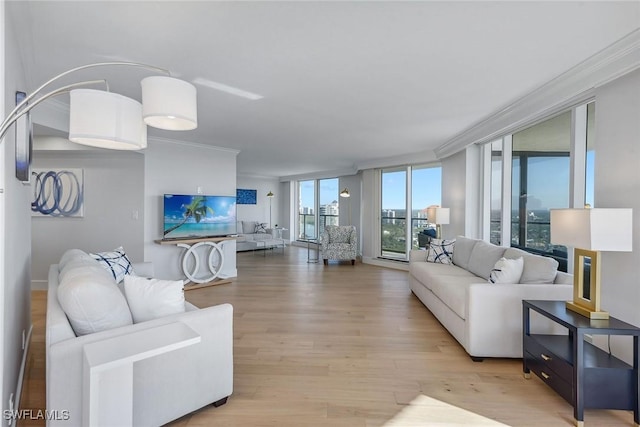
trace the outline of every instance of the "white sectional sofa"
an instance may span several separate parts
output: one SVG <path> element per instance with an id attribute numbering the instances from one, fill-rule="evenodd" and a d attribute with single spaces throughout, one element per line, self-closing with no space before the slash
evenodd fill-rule
<path id="1" fill-rule="evenodd" d="M 263 231 L 257 232 L 260 228 L 259 225 L 263 224 L 256 221 L 238 221 L 237 226 L 238 236 L 236 243 L 236 252 L 277 247 L 284 245 L 284 241 L 275 237 L 273 230 L 268 228 L 262 228 Z"/>
<path id="2" fill-rule="evenodd" d="M 69 426 L 92 425 L 82 418 L 88 415 L 83 387 L 86 352 L 93 344 L 104 342 L 109 350 L 131 348 L 132 339 L 154 329 L 153 335 L 157 337 L 177 325 L 199 338 L 199 343 L 138 361 L 133 364 L 133 384 L 119 384 L 125 391 L 132 390 L 132 399 L 125 398 L 132 409 L 132 426 L 160 426 L 209 404 L 222 405 L 233 392 L 233 307 L 226 304 L 200 309 L 187 302 L 182 302 L 184 309 L 179 313 L 111 328 L 105 327 L 106 317 L 123 307 L 111 309 L 110 304 L 114 297 L 121 302 L 125 298 L 113 277 L 106 273 L 99 263 L 80 250 L 74 249 L 64 254 L 59 264 L 52 265 L 49 269 L 46 323 L 46 398 L 48 411 L 66 411 L 63 416 L 47 421 L 47 426 Z M 86 316 L 91 317 L 94 309 L 103 313 L 93 317 L 92 322 L 104 331 L 76 333 L 79 313 L 86 309 Z M 133 271 L 140 276 L 152 276 L 153 270 L 151 263 L 133 264 Z M 92 287 L 107 289 L 107 297 L 100 297 L 91 302 Z M 60 303 L 59 294 L 64 301 L 70 294 L 79 310 L 69 311 L 69 302 Z M 59 289 L 69 287 L 76 286 L 71 293 Z M 109 417 L 112 425 L 117 414 L 113 413 Z M 121 405 L 118 410 L 126 411 L 126 405 Z M 110 292 L 109 286 L 113 287 L 117 293 Z"/>
<path id="3" fill-rule="evenodd" d="M 572 296 L 572 275 L 557 271 L 558 262 L 551 258 L 539 256 L 514 248 L 499 247 L 480 240 L 457 236 L 453 247 L 452 264 L 427 262 L 428 250 L 412 250 L 410 255 L 409 278 L 412 291 L 461 345 L 475 361 L 487 357 L 522 358 L 522 300 L 570 300 Z M 502 257 L 509 259 L 523 258 L 523 270 L 519 283 L 489 283 L 489 276 L 497 261 Z M 551 323 L 534 315 L 532 319 L 532 331 L 551 333 L 557 332 Z"/>

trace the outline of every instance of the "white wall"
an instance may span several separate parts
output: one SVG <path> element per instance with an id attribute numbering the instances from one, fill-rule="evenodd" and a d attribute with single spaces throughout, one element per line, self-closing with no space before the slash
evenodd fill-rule
<path id="1" fill-rule="evenodd" d="M 442 237 L 449 238 L 459 235 L 465 235 L 466 179 L 466 151 L 463 151 L 441 160 L 442 170 L 442 196 L 441 200 L 442 206 L 450 208 L 450 224 L 442 226 Z"/>
<path id="2" fill-rule="evenodd" d="M 203 194 L 229 196 L 236 196 L 236 161 L 238 151 L 195 144 L 169 142 L 150 138 L 148 147 L 145 151 L 144 232 L 144 259 L 154 263 L 155 277 L 167 279 L 183 279 L 180 263 L 182 249 L 172 245 L 159 245 L 153 241 L 162 238 L 163 210 L 162 195 L 167 194 L 196 194 L 199 186 Z M 225 269 L 236 270 L 235 249 L 232 256 L 225 259 Z"/>
<path id="3" fill-rule="evenodd" d="M 1 157 L 0 187 L 3 191 L 0 195 L 0 205 L 2 222 L 0 226 L 2 263 L 0 271 L 1 289 L 0 321 L 2 326 L 1 348 L 2 376 L 2 409 L 7 410 L 10 393 L 16 395 L 20 388 L 19 381 L 21 368 L 26 354 L 22 348 L 22 333 L 28 334 L 31 326 L 30 297 L 31 231 L 29 209 L 29 188 L 15 179 L 15 129 L 11 128 L 0 145 Z M 17 48 L 16 40 L 19 36 L 13 22 L 5 14 L 5 2 L 0 2 L 0 20 L 3 24 L 0 31 L 0 45 L 4 44 L 4 53 L 0 50 L 0 91 L 4 111 L 10 111 L 14 106 L 14 94 L 16 90 L 25 90 L 24 74 Z M 0 114 L 4 118 L 5 114 Z"/>
<path id="4" fill-rule="evenodd" d="M 380 256 L 380 229 L 379 225 L 380 211 L 380 175 L 378 170 L 372 169 L 362 171 L 361 217 L 362 221 L 361 226 L 361 238 L 362 258 L 364 262 L 371 262 Z"/>
<path id="5" fill-rule="evenodd" d="M 479 207 L 482 185 L 480 171 L 480 147 L 473 145 L 464 150 L 442 160 L 442 206 L 450 208 L 450 224 L 442 226 L 442 238 L 454 238 L 459 235 L 475 238 L 480 238 L 481 230 L 481 211 Z"/>
<path id="6" fill-rule="evenodd" d="M 57 262 L 66 249 L 79 248 L 87 252 L 110 251 L 122 245 L 132 262 L 142 261 L 144 257 L 144 229 L 143 225 L 144 209 L 144 158 L 141 153 L 109 150 L 92 150 L 66 151 L 34 151 L 33 167 L 45 169 L 76 168 L 83 168 L 84 184 L 84 216 L 80 218 L 35 217 L 31 218 L 32 230 L 32 285 L 36 288 L 46 289 L 47 274 L 50 265 Z"/>
<path id="7" fill-rule="evenodd" d="M 273 228 L 276 224 L 280 227 L 287 228 L 281 218 L 280 211 L 281 201 L 285 196 L 280 190 L 280 183 L 277 178 L 257 177 L 237 175 L 237 188 L 257 190 L 257 204 L 253 205 L 237 205 L 238 220 L 263 222 L 268 224 L 268 228 Z M 275 196 L 270 200 L 266 196 L 271 191 Z M 270 206 L 271 208 L 271 225 L 270 222 Z"/>
<path id="8" fill-rule="evenodd" d="M 295 230 L 297 218 L 297 208 L 292 204 L 295 199 L 295 186 L 293 182 L 288 181 L 279 183 L 279 193 L 281 196 L 279 199 L 279 225 L 289 230 L 283 233 L 283 237 L 291 241 L 296 240 Z"/>
<path id="9" fill-rule="evenodd" d="M 596 89 L 595 140 L 595 207 L 602 208 L 633 208 L 633 252 L 628 253 L 602 252 L 601 278 L 602 282 L 602 307 L 615 317 L 640 327 L 640 286 L 638 282 L 640 259 L 640 83 L 640 71 L 635 71 L 604 86 Z M 628 363 L 632 362 L 632 349 L 631 340 L 612 336 L 612 350 L 614 354 L 625 359 Z M 600 341 L 604 348 L 604 342 Z"/>

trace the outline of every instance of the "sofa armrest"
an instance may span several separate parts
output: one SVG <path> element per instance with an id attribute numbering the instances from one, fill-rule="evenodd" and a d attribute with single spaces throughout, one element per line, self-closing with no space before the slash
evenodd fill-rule
<path id="1" fill-rule="evenodd" d="M 428 251 L 424 250 L 411 249 L 409 256 L 410 254 L 409 261 L 412 262 L 426 262 L 428 253 Z"/>
<path id="2" fill-rule="evenodd" d="M 572 298 L 574 288 L 570 285 L 556 284 L 505 284 L 475 283 L 468 286 L 465 322 L 466 350 L 471 356 L 484 357 L 522 357 L 522 300 L 568 300 Z M 556 333 L 560 332 L 549 320 L 532 314 L 532 331 L 550 333 Z"/>
<path id="3" fill-rule="evenodd" d="M 133 263 L 132 266 L 134 271 L 137 276 L 143 277 L 154 278 L 154 268 L 152 262 L 139 262 L 137 263 Z"/>
<path id="4" fill-rule="evenodd" d="M 134 369 L 134 399 L 136 403 L 136 415 L 151 425 L 162 425 L 180 416 L 230 395 L 233 390 L 233 307 L 227 303 L 215 306 L 186 312 L 132 325 L 82 336 L 53 344 L 47 348 L 47 407 L 68 409 L 74 418 L 64 425 L 79 425 L 82 418 L 82 373 L 84 345 L 111 338 L 114 343 L 126 342 L 125 337 L 135 332 L 181 321 L 201 336 L 201 343 L 174 352 L 138 362 Z M 167 378 L 171 378 L 172 392 L 167 394 L 150 393 L 154 388 L 158 388 Z"/>

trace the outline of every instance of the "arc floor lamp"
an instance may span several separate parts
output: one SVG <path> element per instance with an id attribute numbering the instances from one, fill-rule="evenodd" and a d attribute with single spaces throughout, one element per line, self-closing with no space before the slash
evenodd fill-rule
<path id="1" fill-rule="evenodd" d="M 145 64 L 133 62 L 103 62 L 80 66 L 61 73 L 44 83 L 20 102 L 0 124 L 0 141 L 9 129 L 19 119 L 45 100 L 66 93 L 70 93 L 70 107 L 69 140 L 76 143 L 96 147 L 121 150 L 138 150 L 147 147 L 146 125 L 167 130 L 191 130 L 197 127 L 196 89 L 191 83 L 171 77 L 168 70 Z M 110 91 L 107 80 L 91 80 L 74 83 L 51 89 L 53 84 L 68 75 L 84 69 L 119 66 L 144 68 L 165 75 L 145 77 L 142 81 L 142 104 L 138 101 Z M 104 83 L 106 90 L 87 89 L 83 87 Z"/>

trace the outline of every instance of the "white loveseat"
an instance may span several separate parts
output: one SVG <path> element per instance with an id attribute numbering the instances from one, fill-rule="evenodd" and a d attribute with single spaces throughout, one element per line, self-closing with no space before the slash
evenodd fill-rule
<path id="1" fill-rule="evenodd" d="M 109 340 L 109 348 L 116 348 L 124 346 L 131 334 L 156 328 L 156 335 L 162 335 L 162 330 L 180 321 L 200 337 L 200 342 L 180 349 L 135 362 L 133 366 L 132 405 L 132 424 L 136 426 L 155 426 L 162 425 L 209 404 L 222 405 L 233 392 L 233 338 L 232 325 L 233 309 L 231 305 L 224 304 L 202 309 L 185 302 L 185 312 L 88 334 L 77 336 L 58 299 L 60 265 L 54 264 L 49 269 L 46 323 L 46 398 L 48 411 L 67 411 L 58 420 L 47 420 L 47 426 L 74 426 L 85 425 L 83 398 L 83 364 L 85 360 L 85 346 Z M 75 270 L 66 272 L 62 280 L 74 279 L 89 283 L 100 273 L 90 261 L 84 259 L 76 262 Z M 153 272 L 151 263 L 133 264 L 135 274 L 142 276 L 151 276 Z M 74 250 L 76 255 L 81 256 L 82 251 Z M 118 287 L 113 279 L 113 286 Z"/>
<path id="2" fill-rule="evenodd" d="M 514 248 L 499 247 L 483 241 L 457 236 L 453 249 L 452 264 L 427 262 L 427 250 L 412 250 L 410 254 L 409 277 L 412 291 L 461 345 L 474 360 L 490 357 L 502 357 L 517 358 L 522 357 L 522 300 L 570 300 L 572 296 L 572 275 L 557 271 L 558 262 L 551 258 L 539 256 Z M 495 264 L 501 257 L 509 259 L 523 258 L 524 266 L 519 283 L 491 283 L 487 280 Z M 554 333 L 552 324 L 536 316 L 532 316 L 532 331 Z"/>

